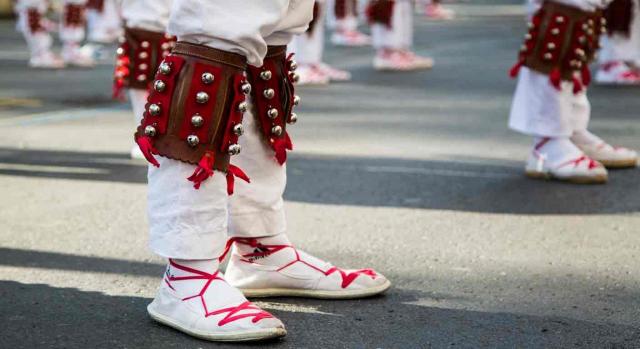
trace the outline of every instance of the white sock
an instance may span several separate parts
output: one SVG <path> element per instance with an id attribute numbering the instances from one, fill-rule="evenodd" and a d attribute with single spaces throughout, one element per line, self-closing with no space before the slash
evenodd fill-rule
<path id="1" fill-rule="evenodd" d="M 283 233 L 276 235 L 272 236 L 252 238 L 256 241 L 258 245 L 256 246 L 239 242 L 234 243 L 234 250 L 237 254 L 244 255 L 258 253 L 261 251 L 260 244 L 267 245 L 291 245 L 290 241 L 285 233 Z M 252 239 L 250 237 L 246 240 Z"/>
<path id="2" fill-rule="evenodd" d="M 219 267 L 219 263 L 217 259 L 203 260 L 191 260 L 175 259 L 171 259 L 178 266 L 175 266 L 169 263 L 169 269 L 171 273 L 175 276 L 185 274 L 185 273 L 190 274 L 190 273 L 180 268 L 180 266 L 188 268 L 197 270 L 208 274 L 212 274 L 216 272 Z"/>
<path id="3" fill-rule="evenodd" d="M 548 138 L 534 137 L 534 146 L 539 154 L 543 155 L 549 163 L 553 164 L 568 161 L 579 157 L 583 155 L 583 152 L 568 138 L 561 137 L 557 138 Z"/>
<path id="4" fill-rule="evenodd" d="M 587 130 L 584 130 L 580 131 L 575 131 L 570 140 L 576 144 L 593 145 L 598 145 L 605 142 L 602 139 Z"/>

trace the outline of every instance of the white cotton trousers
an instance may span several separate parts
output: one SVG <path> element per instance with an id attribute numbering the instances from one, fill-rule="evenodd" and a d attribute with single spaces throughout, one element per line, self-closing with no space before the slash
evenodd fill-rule
<path id="1" fill-rule="evenodd" d="M 300 64 L 304 65 L 321 64 L 324 50 L 324 43 L 325 27 L 324 22 L 327 9 L 325 1 L 316 1 L 318 4 L 318 12 L 313 31 L 310 33 L 306 32 L 295 36 L 294 37 L 288 47 L 289 52 L 295 53 L 295 60 Z"/>
<path id="2" fill-rule="evenodd" d="M 101 12 L 91 9 L 87 10 L 87 30 L 88 34 L 87 37 L 89 41 L 98 42 L 102 42 L 109 38 L 112 34 L 120 31 L 122 26 L 118 3 L 114 0 L 104 0 L 104 6 Z"/>
<path id="3" fill-rule="evenodd" d="M 599 62 L 603 63 L 615 61 L 619 61 L 634 62 L 640 65 L 640 1 L 637 0 L 633 2 L 633 10 L 629 37 L 614 32 L 611 36 L 602 36 L 601 44 L 603 45 L 599 55 Z"/>
<path id="4" fill-rule="evenodd" d="M 573 93 L 573 83 L 566 81 L 562 81 L 560 90 L 556 89 L 549 81 L 549 76 L 532 70 L 526 67 L 522 67 L 519 73 L 517 85 L 512 103 L 509 121 L 509 127 L 514 130 L 529 135 L 539 137 L 570 137 L 576 132 L 586 130 L 590 119 L 590 105 L 586 93 L 586 88 L 577 94 Z"/>
<path id="5" fill-rule="evenodd" d="M 127 27 L 159 32 L 166 32 L 169 20 L 170 13 L 173 0 L 122 0 L 122 16 Z"/>
<path id="6" fill-rule="evenodd" d="M 381 24 L 375 23 L 371 25 L 372 44 L 375 49 L 410 49 L 413 44 L 413 6 L 411 0 L 396 0 L 393 9 L 391 21 L 391 27 Z"/>
<path id="7" fill-rule="evenodd" d="M 158 157 L 160 168 L 148 167 L 148 211 L 151 249 L 160 256 L 181 259 L 210 259 L 220 257 L 229 236 L 256 237 L 277 235 L 287 231 L 282 197 L 286 184 L 286 168 L 276 162 L 273 151 L 261 135 L 249 97 L 250 107 L 244 115 L 245 134 L 240 138 L 241 154 L 231 157 L 231 164 L 240 168 L 251 178 L 251 183 L 236 179 L 234 195 L 227 196 L 225 174 L 217 171 L 196 190 L 187 179 L 195 170 L 195 166 L 174 160 Z M 294 35 L 303 33 L 312 17 L 313 0 L 249 0 L 241 2 L 234 0 L 174 0 L 169 23 L 169 32 L 179 39 L 245 55 L 251 64 L 260 66 L 269 45 L 287 45 Z"/>

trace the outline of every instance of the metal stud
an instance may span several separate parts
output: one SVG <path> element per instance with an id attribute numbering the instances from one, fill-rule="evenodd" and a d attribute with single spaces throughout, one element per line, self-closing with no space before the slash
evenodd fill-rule
<path id="1" fill-rule="evenodd" d="M 245 113 L 247 111 L 248 107 L 248 106 L 247 102 L 244 101 L 238 104 L 238 109 L 241 113 Z"/>
<path id="2" fill-rule="evenodd" d="M 166 50 L 170 49 L 170 44 L 167 42 L 165 42 L 161 44 L 161 48 L 162 50 Z"/>
<path id="3" fill-rule="evenodd" d="M 199 137 L 196 135 L 190 135 L 188 136 L 187 137 L 187 142 L 189 146 L 194 147 L 198 145 L 199 143 Z"/>
<path id="4" fill-rule="evenodd" d="M 296 73 L 292 73 L 291 76 L 292 81 L 295 83 L 297 83 L 298 82 L 300 78 L 298 74 Z"/>
<path id="5" fill-rule="evenodd" d="M 554 56 L 550 53 L 545 53 L 543 57 L 546 60 L 551 60 L 553 57 Z"/>
<path id="6" fill-rule="evenodd" d="M 139 53 L 139 57 L 140 59 L 144 59 L 148 58 L 149 54 L 146 52 L 144 51 Z"/>
<path id="7" fill-rule="evenodd" d="M 291 59 L 289 66 L 290 71 L 295 71 L 298 67 L 298 65 L 296 61 L 292 60 Z"/>
<path id="8" fill-rule="evenodd" d="M 299 105 L 299 104 L 301 100 L 300 96 L 296 95 L 295 96 L 294 94 L 293 103 L 295 106 Z"/>
<path id="9" fill-rule="evenodd" d="M 207 85 L 213 83 L 213 82 L 215 78 L 213 74 L 208 72 L 206 72 L 202 74 L 201 79 L 202 82 Z"/>
<path id="10" fill-rule="evenodd" d="M 170 63 L 166 62 L 162 62 L 159 67 L 160 74 L 167 75 L 171 73 L 171 67 Z"/>
<path id="11" fill-rule="evenodd" d="M 116 51 L 116 53 L 119 57 L 120 56 L 124 55 L 125 51 L 123 47 L 118 47 Z"/>
<path id="12" fill-rule="evenodd" d="M 200 104 L 204 104 L 208 102 L 209 98 L 209 95 L 205 92 L 201 91 L 196 93 L 196 102 Z"/>
<path id="13" fill-rule="evenodd" d="M 600 30 L 600 33 L 603 34 L 607 34 L 608 31 L 606 27 L 602 26 Z"/>
<path id="14" fill-rule="evenodd" d="M 231 155 L 238 155 L 241 151 L 241 146 L 238 144 L 230 144 L 228 148 L 228 153 Z"/>
<path id="15" fill-rule="evenodd" d="M 156 80 L 154 83 L 154 90 L 158 92 L 162 92 L 164 91 L 166 87 L 166 83 L 164 81 L 160 80 Z"/>
<path id="16" fill-rule="evenodd" d="M 157 116 L 160 115 L 161 111 L 161 107 L 157 104 L 153 103 L 155 104 L 150 104 L 148 108 L 149 113 L 153 116 Z"/>
<path id="17" fill-rule="evenodd" d="M 585 23 L 583 23 L 581 27 L 583 31 L 587 31 L 589 28 L 589 26 Z"/>
<path id="18" fill-rule="evenodd" d="M 141 81 L 145 81 L 147 79 L 147 75 L 143 74 L 141 74 L 137 76 L 137 80 L 143 82 Z"/>
<path id="19" fill-rule="evenodd" d="M 289 118 L 288 123 L 293 124 L 295 124 L 296 123 L 298 118 L 296 113 L 291 113 L 290 117 Z"/>
<path id="20" fill-rule="evenodd" d="M 145 135 L 150 137 L 154 137 L 156 135 L 156 131 L 155 127 L 149 125 L 145 127 L 144 132 Z"/>
<path id="21" fill-rule="evenodd" d="M 273 126 L 271 130 L 272 134 L 277 135 L 275 136 L 280 136 L 282 134 L 283 130 L 281 126 L 277 125 L 275 126 Z"/>
<path id="22" fill-rule="evenodd" d="M 267 114 L 270 119 L 274 119 L 278 117 L 278 110 L 275 108 L 270 108 L 267 112 Z"/>
<path id="23" fill-rule="evenodd" d="M 138 68 L 141 70 L 147 70 L 148 66 L 146 63 L 142 63 L 140 64 L 139 64 Z"/>
<path id="24" fill-rule="evenodd" d="M 240 136 L 244 133 L 244 129 L 242 124 L 237 124 L 233 127 L 233 131 L 236 135 Z"/>
<path id="25" fill-rule="evenodd" d="M 194 114 L 191 118 L 191 124 L 195 127 L 201 127 L 204 123 L 204 119 L 201 115 L 197 114 Z"/>
<path id="26" fill-rule="evenodd" d="M 579 48 L 576 48 L 575 50 L 575 54 L 580 57 L 585 56 L 585 51 Z"/>
<path id="27" fill-rule="evenodd" d="M 148 48 L 150 45 L 151 44 L 147 41 L 142 41 L 141 43 L 141 47 L 144 48 Z"/>
<path id="28" fill-rule="evenodd" d="M 260 77 L 261 79 L 266 81 L 271 79 L 272 77 L 272 72 L 268 70 L 265 70 L 260 73 Z"/>
<path id="29" fill-rule="evenodd" d="M 565 20 L 564 17 L 560 16 L 556 16 L 555 19 L 556 23 L 564 23 Z"/>
<path id="30" fill-rule="evenodd" d="M 532 35 L 530 33 L 526 33 L 528 34 L 525 34 L 524 38 L 526 39 L 524 40 L 530 40 L 532 39 Z"/>
<path id="31" fill-rule="evenodd" d="M 558 28 L 554 28 L 551 30 L 551 34 L 554 35 L 559 35 L 560 33 L 560 29 Z"/>
<path id="32" fill-rule="evenodd" d="M 556 44 L 552 42 L 551 42 L 547 44 L 547 48 L 550 50 L 554 50 L 556 48 Z"/>
<path id="33" fill-rule="evenodd" d="M 275 95 L 275 91 L 273 89 L 269 88 L 263 91 L 263 96 L 268 99 L 272 99 Z"/>
<path id="34" fill-rule="evenodd" d="M 251 85 L 248 83 L 243 83 L 241 87 L 243 93 L 248 95 L 251 91 Z"/>

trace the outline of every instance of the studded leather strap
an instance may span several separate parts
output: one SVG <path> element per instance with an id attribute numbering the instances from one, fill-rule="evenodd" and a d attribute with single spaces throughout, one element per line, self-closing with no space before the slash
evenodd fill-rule
<path id="1" fill-rule="evenodd" d="M 197 165 L 198 169 L 190 179 L 199 187 L 200 183 L 212 175 L 214 169 L 242 177 L 241 171 L 229 164 L 231 155 L 239 153 L 238 137 L 243 133 L 242 122 L 243 113 L 246 109 L 245 95 L 250 92 L 250 86 L 245 80 L 243 73 L 246 64 L 243 56 L 203 46 L 178 41 L 174 50 L 160 65 L 154 80 L 142 122 L 135 135 L 136 140 L 147 157 L 149 161 L 157 165 L 151 153 Z"/>

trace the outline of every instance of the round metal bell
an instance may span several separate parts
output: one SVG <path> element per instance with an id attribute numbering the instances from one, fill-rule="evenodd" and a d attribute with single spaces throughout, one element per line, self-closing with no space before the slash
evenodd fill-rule
<path id="1" fill-rule="evenodd" d="M 159 105 L 154 103 L 155 104 L 150 104 L 148 108 L 149 113 L 153 116 L 158 116 L 161 112 L 161 108 Z"/>
<path id="2" fill-rule="evenodd" d="M 125 50 L 121 47 L 118 47 L 116 51 L 116 54 L 119 56 L 121 56 L 125 54 Z"/>
<path id="3" fill-rule="evenodd" d="M 556 47 L 555 43 L 551 42 L 547 44 L 547 48 L 550 50 L 552 50 L 556 48 Z"/>
<path id="4" fill-rule="evenodd" d="M 273 89 L 269 88 L 267 90 L 266 88 L 263 92 L 264 97 L 268 99 L 272 99 L 275 95 L 275 91 Z"/>
<path id="5" fill-rule="evenodd" d="M 206 72 L 202 74 L 201 79 L 203 83 L 208 85 L 209 84 L 213 83 L 213 82 L 215 78 L 213 74 L 208 72 Z"/>
<path id="6" fill-rule="evenodd" d="M 296 113 L 291 113 L 291 114 L 288 121 L 289 124 L 295 124 L 297 122 L 298 118 Z"/>
<path id="7" fill-rule="evenodd" d="M 245 101 L 242 102 L 238 104 L 238 109 L 241 113 L 245 113 L 247 110 L 248 106 L 247 102 L 243 102 Z"/>
<path id="8" fill-rule="evenodd" d="M 559 35 L 560 31 L 561 30 L 557 28 L 553 28 L 551 31 L 551 34 L 554 35 Z"/>
<path id="9" fill-rule="evenodd" d="M 231 144 L 228 148 L 228 153 L 231 155 L 238 155 L 241 151 L 241 146 L 238 144 Z"/>
<path id="10" fill-rule="evenodd" d="M 556 16 L 555 19 L 556 23 L 564 23 L 564 17 L 558 16 Z"/>
<path id="11" fill-rule="evenodd" d="M 244 83 L 241 87 L 243 93 L 245 94 L 249 94 L 251 91 L 251 85 L 248 83 Z"/>
<path id="12" fill-rule="evenodd" d="M 164 62 L 160 64 L 159 69 L 160 73 L 164 75 L 167 75 L 171 73 L 171 66 L 168 62 Z"/>
<path id="13" fill-rule="evenodd" d="M 204 123 L 204 119 L 201 115 L 197 114 L 196 114 L 192 116 L 191 120 L 191 124 L 195 127 L 201 127 Z"/>
<path id="14" fill-rule="evenodd" d="M 532 35 L 528 33 L 527 34 L 526 33 L 524 37 L 525 39 L 526 40 L 530 40 L 532 37 Z"/>
<path id="15" fill-rule="evenodd" d="M 298 82 L 300 78 L 298 74 L 296 73 L 292 73 L 291 76 L 292 81 L 295 83 L 297 83 Z"/>
<path id="16" fill-rule="evenodd" d="M 198 136 L 194 135 L 189 135 L 187 138 L 187 144 L 188 142 L 189 146 L 194 147 L 198 145 L 199 144 L 199 140 Z"/>
<path id="17" fill-rule="evenodd" d="M 141 74 L 137 76 L 137 80 L 143 82 L 141 81 L 145 81 L 147 79 L 147 75 L 143 74 Z"/>
<path id="18" fill-rule="evenodd" d="M 140 59 L 144 59 L 148 58 L 149 54 L 146 52 L 144 51 L 139 53 L 139 57 Z"/>
<path id="19" fill-rule="evenodd" d="M 155 127 L 149 125 L 145 127 L 144 132 L 146 136 L 153 137 L 156 135 L 156 131 Z"/>
<path id="20" fill-rule="evenodd" d="M 244 132 L 244 128 L 242 124 L 237 124 L 233 127 L 233 131 L 236 135 L 241 136 Z"/>
<path id="21" fill-rule="evenodd" d="M 299 105 L 299 104 L 301 100 L 300 96 L 296 95 L 295 96 L 294 94 L 293 103 L 295 106 Z"/>
<path id="22" fill-rule="evenodd" d="M 141 47 L 144 48 L 148 48 L 150 45 L 151 44 L 147 41 L 142 41 L 141 43 Z"/>
<path id="23" fill-rule="evenodd" d="M 295 71 L 298 67 L 298 65 L 296 61 L 292 60 L 289 65 L 290 72 L 291 71 Z"/>
<path id="24" fill-rule="evenodd" d="M 283 130 L 281 126 L 277 125 L 273 127 L 272 127 L 271 131 L 273 135 L 280 136 L 282 134 Z"/>
<path id="25" fill-rule="evenodd" d="M 272 72 L 268 70 L 264 70 L 266 71 L 262 71 L 260 74 L 261 79 L 265 80 L 266 81 L 271 79 L 272 77 Z"/>
<path id="26" fill-rule="evenodd" d="M 276 108 L 272 108 L 267 111 L 267 114 L 270 119 L 274 119 L 278 117 L 279 114 L 277 109 Z"/>
<path id="27" fill-rule="evenodd" d="M 160 80 L 156 80 L 154 83 L 154 90 L 158 92 L 162 92 L 164 91 L 166 87 L 166 83 L 164 81 Z"/>
<path id="28" fill-rule="evenodd" d="M 543 56 L 544 59 L 547 60 L 551 60 L 553 57 L 554 56 L 550 53 L 545 53 Z"/>
<path id="29" fill-rule="evenodd" d="M 209 95 L 205 92 L 201 91 L 196 94 L 196 102 L 200 104 L 202 104 L 207 103 L 209 99 Z"/>
<path id="30" fill-rule="evenodd" d="M 141 70 L 147 70 L 148 66 L 146 63 L 141 63 L 143 64 L 139 64 L 138 68 Z"/>

